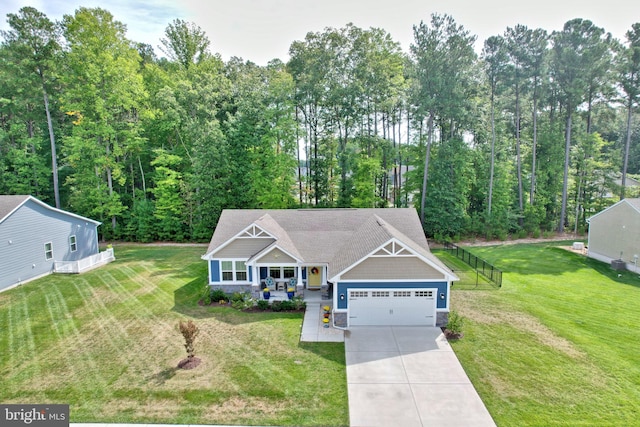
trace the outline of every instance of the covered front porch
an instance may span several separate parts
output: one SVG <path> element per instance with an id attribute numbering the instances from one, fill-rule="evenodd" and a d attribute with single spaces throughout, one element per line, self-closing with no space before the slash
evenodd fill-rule
<path id="1" fill-rule="evenodd" d="M 309 265 L 305 265 L 297 263 L 283 263 L 281 264 L 257 262 L 246 266 L 252 270 L 250 276 L 251 277 L 252 293 L 261 293 L 267 287 L 271 294 L 271 298 L 280 298 L 287 299 L 287 291 L 293 288 L 296 295 L 302 295 L 304 290 L 313 291 L 327 291 L 328 287 L 326 280 L 326 266 L 318 264 Z"/>
<path id="2" fill-rule="evenodd" d="M 294 296 L 303 298 L 305 302 L 319 302 L 328 301 L 332 299 L 332 294 L 329 286 L 322 289 L 296 289 Z M 280 301 L 289 300 L 287 291 L 270 291 L 269 302 Z M 259 299 L 264 299 L 263 291 L 259 290 L 254 291 L 256 292 L 252 292 L 252 297 Z"/>

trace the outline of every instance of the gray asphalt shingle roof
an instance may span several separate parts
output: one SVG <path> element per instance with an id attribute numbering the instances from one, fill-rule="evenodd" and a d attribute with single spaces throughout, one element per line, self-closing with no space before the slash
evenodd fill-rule
<path id="1" fill-rule="evenodd" d="M 398 209 L 320 209 L 276 210 L 224 210 L 213 235 L 205 256 L 212 253 L 247 228 L 254 224 L 273 235 L 277 239 L 274 244 L 305 262 L 328 263 L 330 277 L 341 272 L 379 247 L 394 238 L 413 251 L 422 256 L 446 272 L 451 271 L 431 253 L 416 211 L 408 207 Z"/>
<path id="2" fill-rule="evenodd" d="M 95 220 L 53 207 L 30 195 L 0 195 L 0 224 L 14 211 L 29 200 L 49 210 L 61 213 L 90 222 L 94 223 L 97 225 L 101 224 L 100 222 Z"/>
<path id="3" fill-rule="evenodd" d="M 18 207 L 26 200 L 31 196 L 25 195 L 0 195 L 0 223 L 12 212 Z"/>

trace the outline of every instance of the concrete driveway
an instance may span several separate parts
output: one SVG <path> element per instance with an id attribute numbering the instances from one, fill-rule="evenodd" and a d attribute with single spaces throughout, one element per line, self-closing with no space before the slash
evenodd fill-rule
<path id="1" fill-rule="evenodd" d="M 350 420 L 350 427 L 407 426 L 496 427 L 494 422 L 460 364 L 455 354 L 439 328 L 431 327 L 351 327 L 345 334 L 345 343 Z"/>

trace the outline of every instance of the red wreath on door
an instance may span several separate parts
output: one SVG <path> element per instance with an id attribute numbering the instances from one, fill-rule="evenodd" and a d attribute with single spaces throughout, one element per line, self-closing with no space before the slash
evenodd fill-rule
<path id="1" fill-rule="evenodd" d="M 316 275 L 318 274 L 318 269 L 315 267 L 314 266 L 311 270 L 311 274 Z"/>

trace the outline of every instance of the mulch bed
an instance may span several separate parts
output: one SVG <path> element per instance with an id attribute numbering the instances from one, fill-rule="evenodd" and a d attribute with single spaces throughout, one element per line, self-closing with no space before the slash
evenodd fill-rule
<path id="1" fill-rule="evenodd" d="M 193 358 L 186 358 L 182 360 L 177 364 L 178 368 L 187 370 L 189 369 L 193 369 L 200 365 L 201 361 L 201 359 L 196 357 L 191 357 Z"/>
<path id="2" fill-rule="evenodd" d="M 209 304 L 205 304 L 203 299 L 201 299 L 198 301 L 198 305 L 201 306 L 230 306 L 230 303 L 228 302 L 223 303 L 225 304 L 221 304 L 217 301 L 213 301 Z"/>
<path id="3" fill-rule="evenodd" d="M 462 333 L 455 333 L 445 328 L 441 328 L 447 340 L 457 340 L 463 337 L 465 335 Z"/>

